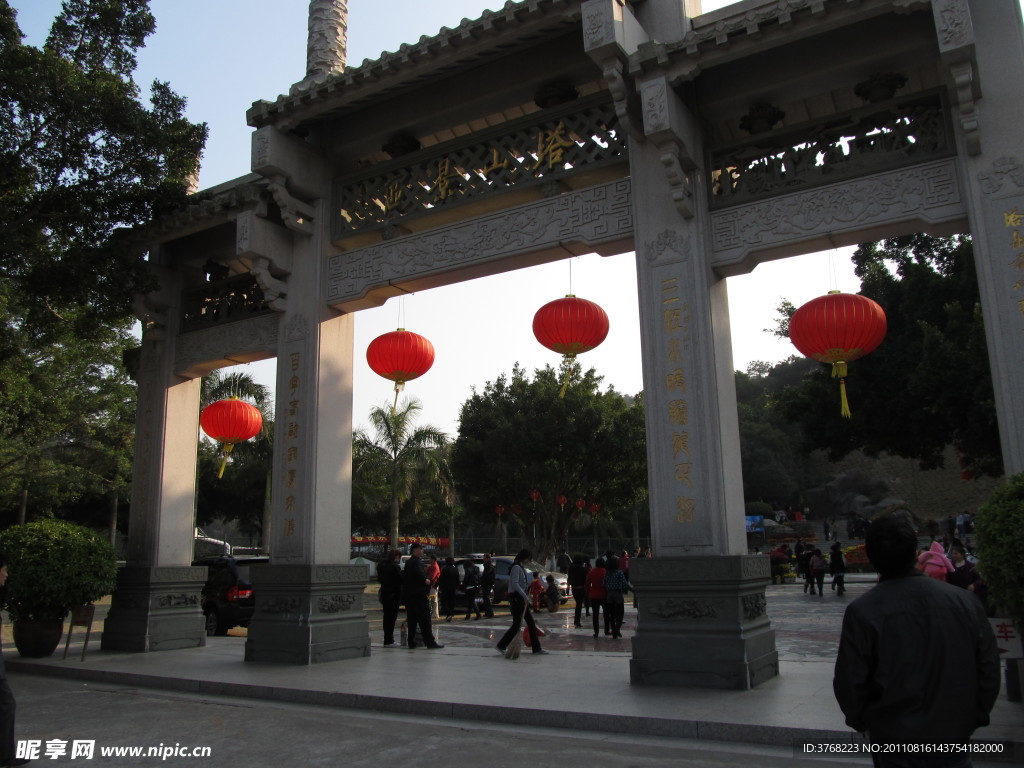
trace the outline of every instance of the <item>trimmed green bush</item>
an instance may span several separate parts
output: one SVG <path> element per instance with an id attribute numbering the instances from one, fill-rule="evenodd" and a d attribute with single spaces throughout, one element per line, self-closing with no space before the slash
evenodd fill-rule
<path id="1" fill-rule="evenodd" d="M 1007 484 L 996 489 L 986 504 L 982 506 L 975 520 L 976 547 L 979 560 L 979 569 L 988 586 L 991 602 L 998 608 L 1000 613 L 1013 619 L 1018 627 L 1024 627 L 1024 472 L 1010 478 Z"/>
<path id="2" fill-rule="evenodd" d="M 45 520 L 12 527 L 0 533 L 0 551 L 7 557 L 9 576 L 5 587 L 0 594 L 0 603 L 14 621 L 26 619 L 64 619 L 73 607 L 90 603 L 112 592 L 116 583 L 117 564 L 115 551 L 108 541 L 90 529 L 60 520 Z"/>
<path id="3" fill-rule="evenodd" d="M 770 517 L 774 508 L 769 504 L 765 502 L 756 501 L 754 502 L 745 502 L 745 516 L 759 516 Z"/>

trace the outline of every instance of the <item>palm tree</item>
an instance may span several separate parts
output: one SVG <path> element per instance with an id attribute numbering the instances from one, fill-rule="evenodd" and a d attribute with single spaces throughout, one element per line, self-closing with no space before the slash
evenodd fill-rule
<path id="1" fill-rule="evenodd" d="M 443 498 L 451 498 L 451 483 L 445 447 L 449 442 L 448 435 L 430 425 L 413 428 L 414 416 L 423 408 L 418 400 L 404 400 L 400 406 L 394 409 L 388 405 L 373 408 L 368 417 L 375 434 L 372 439 L 361 429 L 354 433 L 360 465 L 354 471 L 380 471 L 387 479 L 390 496 L 390 531 L 391 547 L 398 548 L 399 512 L 401 503 L 412 495 L 417 482 L 429 482 L 441 490 Z"/>
<path id="2" fill-rule="evenodd" d="M 217 401 L 234 397 L 250 401 L 260 410 L 265 422 L 272 419 L 270 389 L 265 385 L 257 383 L 250 374 L 240 372 L 225 374 L 218 368 L 202 379 L 201 388 L 201 409 Z"/>

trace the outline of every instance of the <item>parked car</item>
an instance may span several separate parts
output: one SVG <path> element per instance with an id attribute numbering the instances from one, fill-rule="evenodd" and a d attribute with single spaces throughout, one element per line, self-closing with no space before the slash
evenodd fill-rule
<path id="1" fill-rule="evenodd" d="M 495 582 L 492 602 L 496 604 L 507 600 L 508 584 L 509 573 L 514 562 L 514 556 L 500 556 L 491 558 L 495 565 Z M 543 565 L 534 561 L 526 561 L 525 565 L 528 579 L 532 580 L 534 572 L 539 572 L 546 587 L 546 579 L 548 575 L 553 575 L 559 590 L 561 603 L 565 604 L 571 596 L 571 591 L 568 586 L 566 574 L 546 569 Z"/>
<path id="2" fill-rule="evenodd" d="M 252 568 L 269 562 L 269 556 L 236 557 L 229 555 L 218 555 L 196 559 L 192 566 L 207 566 L 209 575 L 202 591 L 202 609 L 205 617 L 207 636 L 225 636 L 231 628 L 238 626 L 248 627 L 254 611 L 255 601 L 250 572 Z"/>

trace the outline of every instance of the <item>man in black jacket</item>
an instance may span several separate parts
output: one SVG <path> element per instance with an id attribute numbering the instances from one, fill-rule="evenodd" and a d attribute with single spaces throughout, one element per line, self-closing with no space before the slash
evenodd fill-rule
<path id="1" fill-rule="evenodd" d="M 976 728 L 987 725 L 999 688 L 999 660 L 994 635 L 980 602 L 970 593 L 929 577 L 916 570 L 917 535 L 908 515 L 897 513 L 872 522 L 865 537 L 867 556 L 881 577 L 878 585 L 850 604 L 845 612 L 833 683 L 835 695 L 849 726 L 865 734 L 873 744 L 927 745 L 966 744 Z M 872 754 L 874 765 L 886 768 L 926 766 L 971 767 L 969 755 L 908 750 Z"/>
<path id="2" fill-rule="evenodd" d="M 403 597 L 406 605 L 408 630 L 408 645 L 410 649 L 416 648 L 416 630 L 418 626 L 425 645 L 428 649 L 444 648 L 437 643 L 432 632 L 430 611 L 428 598 L 431 581 L 426 575 L 421 557 L 423 546 L 417 543 L 410 547 L 410 558 L 403 569 Z"/>

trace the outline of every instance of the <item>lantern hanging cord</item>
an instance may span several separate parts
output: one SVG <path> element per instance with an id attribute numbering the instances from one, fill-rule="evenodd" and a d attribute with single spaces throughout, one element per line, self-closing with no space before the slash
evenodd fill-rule
<path id="1" fill-rule="evenodd" d="M 830 232 L 826 235 L 831 249 L 828 262 L 830 292 L 838 292 L 837 283 L 837 274 L 835 264 L 835 260 L 837 249 Z"/>
<path id="2" fill-rule="evenodd" d="M 848 370 L 846 361 L 837 361 L 832 364 L 832 378 L 839 378 L 841 399 L 841 414 L 843 418 L 851 418 L 851 413 L 848 402 L 845 381 Z"/>

